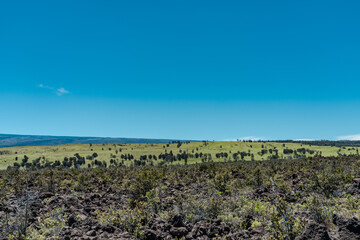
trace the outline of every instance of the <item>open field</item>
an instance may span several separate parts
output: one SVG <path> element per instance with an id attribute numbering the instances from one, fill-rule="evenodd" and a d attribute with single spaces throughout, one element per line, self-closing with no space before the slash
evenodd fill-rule
<path id="1" fill-rule="evenodd" d="M 312 145 L 304 143 L 283 142 L 246 142 L 239 141 L 235 142 L 199 142 L 163 144 L 73 144 L 50 146 L 32 146 L 0 148 L 0 169 L 5 169 L 15 163 L 22 164 L 25 154 L 28 158 L 27 163 L 31 163 L 38 158 L 40 163 L 45 164 L 46 162 L 53 163 L 57 160 L 62 164 L 64 158 L 72 158 L 77 152 L 79 157 L 84 159 L 80 167 L 95 167 L 100 166 L 94 164 L 96 160 L 102 164 L 105 162 L 107 166 L 116 164 L 117 166 L 121 165 L 130 166 L 135 164 L 140 165 L 176 164 L 210 162 L 223 162 L 244 160 L 248 161 L 253 160 L 282 159 L 295 159 L 317 155 L 326 156 L 332 156 L 358 154 L 359 147 L 348 147 L 322 146 Z M 133 160 L 137 160 L 136 164 Z"/>

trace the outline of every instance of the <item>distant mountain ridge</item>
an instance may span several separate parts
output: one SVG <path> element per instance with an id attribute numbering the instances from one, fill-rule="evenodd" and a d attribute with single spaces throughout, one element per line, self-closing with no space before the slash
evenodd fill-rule
<path id="1" fill-rule="evenodd" d="M 92 137 L 82 137 L 60 136 L 55 136 L 33 135 L 26 135 L 4 134 L 0 134 L 0 147 L 28 146 L 56 145 L 67 144 L 76 144 L 74 143 L 83 144 L 90 144 L 88 143 L 97 144 L 115 144 L 138 143 L 154 143 L 152 144 L 161 143 L 168 143 L 172 141 L 178 141 L 173 139 L 158 139 L 136 138 L 114 138 Z"/>

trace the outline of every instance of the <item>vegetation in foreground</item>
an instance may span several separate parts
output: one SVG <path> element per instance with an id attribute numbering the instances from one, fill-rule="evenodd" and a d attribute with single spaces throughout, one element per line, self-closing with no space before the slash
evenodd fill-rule
<path id="1" fill-rule="evenodd" d="M 24 171 L 14 168 L 0 172 L 0 231 L 2 239 L 298 239 L 360 239 L 360 178 L 360 158 L 356 155 L 350 156 L 326 157 L 317 156 L 298 160 L 244 161 L 228 163 L 205 163 L 190 165 L 174 165 L 77 169 L 29 169 Z"/>

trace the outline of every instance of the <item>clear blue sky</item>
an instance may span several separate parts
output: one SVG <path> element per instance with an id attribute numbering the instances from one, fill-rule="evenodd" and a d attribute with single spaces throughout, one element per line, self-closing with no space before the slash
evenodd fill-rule
<path id="1" fill-rule="evenodd" d="M 257 1 L 35 1 L 14 1 L 0 3 L 0 133 L 122 137 L 133 137 L 219 140 L 249 137 L 258 137 L 268 139 L 336 139 L 340 136 L 356 135 L 345 138 L 360 138 L 360 9 L 360 1 Z"/>

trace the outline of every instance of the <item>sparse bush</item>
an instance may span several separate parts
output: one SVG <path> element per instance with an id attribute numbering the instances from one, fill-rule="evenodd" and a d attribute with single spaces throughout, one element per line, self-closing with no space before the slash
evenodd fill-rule
<path id="1" fill-rule="evenodd" d="M 136 202 L 135 208 L 123 208 L 119 209 L 112 207 L 107 212 L 99 211 L 99 209 L 96 213 L 98 219 L 101 224 L 107 225 L 106 224 L 115 226 L 119 228 L 124 231 L 130 232 L 139 238 L 144 238 L 144 233 L 141 226 L 145 226 L 149 220 L 149 216 L 146 210 L 145 203 L 143 202 Z"/>
<path id="2" fill-rule="evenodd" d="M 32 240 L 59 239 L 59 235 L 65 225 L 66 220 L 66 215 L 64 212 L 65 208 L 57 208 L 46 214 L 41 218 L 39 216 L 37 219 L 37 226 L 36 228 L 34 227 L 30 229 L 26 239 Z"/>
<path id="3" fill-rule="evenodd" d="M 307 208 L 313 218 L 316 222 L 328 225 L 328 226 L 332 224 L 332 220 L 335 208 L 331 206 L 328 206 L 328 201 L 324 199 L 321 198 L 321 196 L 310 196 L 307 200 L 305 204 L 306 210 Z"/>

